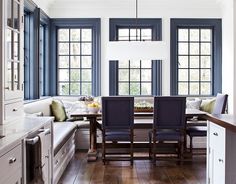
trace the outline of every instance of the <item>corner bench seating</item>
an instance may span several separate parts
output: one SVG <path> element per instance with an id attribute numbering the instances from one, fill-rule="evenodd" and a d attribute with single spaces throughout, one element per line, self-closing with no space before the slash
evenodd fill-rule
<path id="1" fill-rule="evenodd" d="M 53 127 L 53 155 L 54 153 L 53 160 L 53 183 L 57 184 L 59 180 L 69 162 L 73 156 L 75 151 L 76 146 L 75 143 L 75 135 L 78 128 L 88 128 L 90 124 L 86 121 L 81 120 L 83 121 L 77 121 L 71 122 L 67 121 L 63 122 L 54 122 Z M 51 104 L 53 99 L 58 99 L 50 97 L 45 99 L 40 100 L 30 103 L 25 104 L 24 107 L 24 111 L 26 115 L 34 115 L 32 114 L 37 113 L 41 112 L 44 116 L 52 116 L 51 112 L 50 105 Z"/>

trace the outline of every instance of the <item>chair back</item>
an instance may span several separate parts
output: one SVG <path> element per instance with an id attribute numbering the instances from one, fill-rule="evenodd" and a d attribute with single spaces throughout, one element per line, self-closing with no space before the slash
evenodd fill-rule
<path id="1" fill-rule="evenodd" d="M 213 109 L 212 114 L 221 114 L 225 113 L 227 103 L 228 95 L 226 94 L 222 94 L 218 93 L 216 97 L 216 99 L 215 104 Z"/>
<path id="2" fill-rule="evenodd" d="M 182 97 L 170 96 L 168 97 L 155 97 L 154 100 L 154 121 L 153 128 L 156 129 L 182 129 L 185 127 L 186 119 L 185 121 L 186 101 L 186 97 Z"/>
<path id="3" fill-rule="evenodd" d="M 128 129 L 133 128 L 134 120 L 134 97 L 102 97 L 102 121 L 103 129 Z"/>

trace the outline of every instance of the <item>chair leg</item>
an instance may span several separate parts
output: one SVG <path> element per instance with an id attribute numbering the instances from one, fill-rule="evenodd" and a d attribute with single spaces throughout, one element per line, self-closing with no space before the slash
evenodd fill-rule
<path id="1" fill-rule="evenodd" d="M 183 159 L 184 147 L 184 143 L 182 140 L 180 143 L 180 165 L 184 164 L 183 163 Z"/>
<path id="2" fill-rule="evenodd" d="M 133 130 L 131 133 L 130 141 L 131 139 L 130 152 L 130 156 L 131 158 L 130 163 L 131 161 L 131 166 L 133 166 Z"/>
<path id="3" fill-rule="evenodd" d="M 102 147 L 102 157 L 103 163 L 105 166 L 106 162 L 106 158 L 105 145 L 105 137 L 103 134 Z"/>
<path id="4" fill-rule="evenodd" d="M 153 138 L 153 144 L 152 148 L 153 158 L 153 165 L 156 166 L 156 138 L 154 133 Z"/>
<path id="5" fill-rule="evenodd" d="M 193 143 L 192 145 L 193 138 L 194 137 L 190 136 L 190 152 L 192 155 L 193 147 Z"/>
<path id="6" fill-rule="evenodd" d="M 149 158 L 151 161 L 152 148 L 152 137 L 150 133 L 149 135 Z"/>

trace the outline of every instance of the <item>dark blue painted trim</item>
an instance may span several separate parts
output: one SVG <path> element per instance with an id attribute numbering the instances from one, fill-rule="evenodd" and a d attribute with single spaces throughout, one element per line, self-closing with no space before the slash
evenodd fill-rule
<path id="1" fill-rule="evenodd" d="M 212 90 L 212 95 L 216 95 L 217 93 L 222 91 L 222 20 L 220 19 L 171 19 L 171 27 L 170 29 L 171 35 L 170 46 L 171 44 L 170 53 L 170 60 L 171 65 L 170 72 L 171 77 L 170 75 L 171 80 L 170 85 L 170 90 L 171 95 L 177 95 L 178 93 L 177 82 L 178 77 L 177 70 L 177 38 L 177 28 L 194 28 L 209 27 L 213 29 L 213 40 L 214 44 L 213 53 L 213 74 L 212 78 L 213 83 Z"/>
<path id="2" fill-rule="evenodd" d="M 139 27 L 139 28 L 143 27 L 143 28 L 147 27 L 151 27 L 153 31 L 152 36 L 153 36 L 152 40 L 155 41 L 162 40 L 162 19 L 158 18 L 139 18 L 137 19 L 133 18 L 110 18 L 109 21 L 109 40 L 112 41 L 117 41 L 117 28 L 123 27 L 134 28 Z"/>
<path id="3" fill-rule="evenodd" d="M 109 61 L 109 94 L 110 96 L 114 96 L 118 95 L 118 61 L 116 60 L 112 61 Z"/>
<path id="4" fill-rule="evenodd" d="M 52 50 L 50 52 L 50 66 L 49 71 L 50 69 L 50 95 L 53 96 L 53 95 L 57 95 L 57 82 L 53 82 L 55 81 L 59 81 L 57 79 L 57 43 L 56 45 L 57 39 L 57 29 L 60 28 L 92 28 L 93 32 L 93 41 L 94 39 L 93 48 L 94 52 L 93 56 L 93 72 L 92 77 L 93 81 L 92 86 L 92 94 L 95 96 L 100 96 L 101 94 L 101 22 L 99 18 L 60 18 L 56 19 L 51 19 L 51 23 L 50 40 L 51 45 L 50 46 Z"/>
<path id="5" fill-rule="evenodd" d="M 162 94 L 162 61 L 160 60 L 153 60 L 152 63 L 152 95 L 159 96 L 163 95 Z"/>

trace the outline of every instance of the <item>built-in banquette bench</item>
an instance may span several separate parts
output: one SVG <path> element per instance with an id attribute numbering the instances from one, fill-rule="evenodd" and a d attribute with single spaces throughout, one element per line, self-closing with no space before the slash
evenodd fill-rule
<path id="1" fill-rule="evenodd" d="M 76 131 L 80 126 L 83 127 L 88 127 L 88 123 L 85 121 L 79 121 L 69 122 L 71 121 L 57 122 L 55 121 L 53 124 L 53 148 L 54 152 L 53 163 L 53 173 L 54 183 L 57 183 L 64 171 L 69 162 L 73 156 L 75 151 L 75 147 L 79 147 L 75 145 L 75 137 Z M 52 116 L 52 114 L 50 106 L 52 102 L 52 100 L 57 98 L 48 98 L 46 99 L 40 100 L 30 103 L 25 104 L 24 107 L 25 116 L 36 116 L 40 115 L 47 116 Z M 69 108 L 70 102 L 66 103 L 67 101 L 63 102 L 68 109 Z"/>

